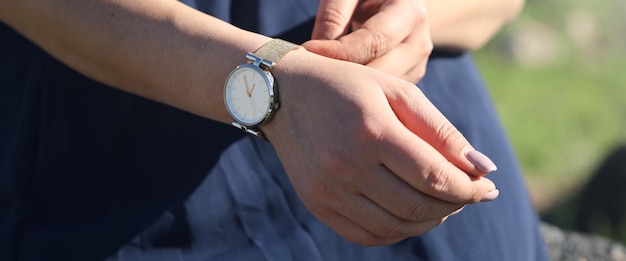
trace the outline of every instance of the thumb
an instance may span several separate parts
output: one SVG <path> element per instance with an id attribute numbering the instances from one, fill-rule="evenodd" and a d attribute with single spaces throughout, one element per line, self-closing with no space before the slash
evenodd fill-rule
<path id="1" fill-rule="evenodd" d="M 497 170 L 496 165 L 487 156 L 476 150 L 472 146 L 460 132 L 454 126 L 426 97 L 419 89 L 412 85 L 407 87 L 402 86 L 398 88 L 386 88 L 385 92 L 392 108 L 399 120 L 410 130 L 432 146 L 450 162 L 470 175 L 478 177 Z"/>
<path id="2" fill-rule="evenodd" d="M 311 39 L 318 40 L 331 40 L 336 39 L 344 35 L 348 32 L 351 18 L 358 3 L 358 0 L 348 0 L 344 1 L 330 0 L 321 0 L 319 6 Z"/>
<path id="3" fill-rule="evenodd" d="M 361 28 L 336 40 L 311 40 L 302 44 L 307 50 L 320 55 L 336 59 L 362 64 L 366 64 L 388 52 L 389 50 L 385 48 L 391 44 L 381 42 L 380 34 L 375 33 L 366 28 Z"/>

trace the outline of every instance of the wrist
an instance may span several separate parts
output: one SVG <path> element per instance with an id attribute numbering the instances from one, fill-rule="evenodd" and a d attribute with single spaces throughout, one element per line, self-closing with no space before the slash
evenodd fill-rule
<path id="1" fill-rule="evenodd" d="M 272 39 L 264 44 L 253 52 L 249 52 L 246 56 L 247 62 L 239 65 L 229 74 L 225 82 L 223 96 L 226 109 L 232 120 L 232 125 L 253 135 L 265 138 L 260 128 L 264 125 L 270 122 L 280 107 L 280 101 L 279 80 L 275 76 L 276 66 L 284 56 L 303 47 L 280 39 Z"/>
<path id="2" fill-rule="evenodd" d="M 305 80 L 308 73 L 314 72 L 314 67 L 309 65 L 311 61 L 316 55 L 303 48 L 292 51 L 283 56 L 279 62 L 272 69 L 280 94 L 280 109 L 275 112 L 272 119 L 260 127 L 267 139 L 271 141 L 278 137 L 283 137 L 284 131 L 289 130 L 287 117 L 289 113 L 298 102 L 296 101 L 303 96 L 297 94 L 297 90 Z"/>

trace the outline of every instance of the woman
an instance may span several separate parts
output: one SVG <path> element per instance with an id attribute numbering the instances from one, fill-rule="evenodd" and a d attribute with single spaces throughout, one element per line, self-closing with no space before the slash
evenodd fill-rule
<path id="1" fill-rule="evenodd" d="M 69 5 L 54 1 L 2 3 L 1 19 L 29 40 L 5 26 L 2 33 L 5 42 L 2 80 L 6 82 L 3 117 L 9 122 L 2 131 L 2 193 L 6 195 L 2 234 L 7 259 L 100 259 L 106 257 L 122 259 L 307 259 L 447 259 L 452 258 L 504 260 L 541 258 L 545 256 L 534 215 L 516 167 L 480 81 L 467 55 L 435 52 L 420 86 L 429 99 L 456 125 L 472 144 L 468 143 L 416 89 L 393 75 L 412 81 L 421 78 L 430 48 L 429 20 L 433 22 L 433 42 L 455 48 L 454 40 L 439 42 L 437 24 L 447 28 L 444 15 L 431 14 L 407 12 L 425 10 L 422 2 L 321 1 L 312 41 L 303 45 L 312 52 L 354 63 L 328 59 L 300 49 L 285 54 L 272 70 L 280 84 L 281 109 L 261 130 L 273 145 L 248 136 L 223 150 L 242 135 L 218 124 L 106 87 L 99 82 L 224 123 L 231 122 L 217 87 L 237 64 L 245 62 L 243 53 L 253 51 L 270 39 L 261 35 L 278 35 L 297 43 L 308 38 L 317 3 L 287 1 L 229 2 L 190 2 L 186 4 L 238 26 L 261 34 L 242 31 L 170 0 L 145 3 L 106 1 Z M 388 35 L 368 34 L 382 24 L 399 30 Z M 483 179 L 495 166 L 474 147 L 492 157 L 500 172 Z M 505 21 L 499 16 L 493 24 L 482 41 Z M 497 198 L 496 185 L 504 194 L 490 203 L 473 203 Z M 398 19 L 416 14 L 416 20 Z M 388 245 L 371 249 L 361 245 Z M 440 10 L 430 1 L 428 9 Z"/>

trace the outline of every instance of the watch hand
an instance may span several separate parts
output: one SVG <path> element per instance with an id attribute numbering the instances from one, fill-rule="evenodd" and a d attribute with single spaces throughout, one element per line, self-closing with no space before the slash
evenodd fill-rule
<path id="1" fill-rule="evenodd" d="M 246 76 L 244 75 L 243 74 L 243 79 L 246 92 L 247 96 L 250 97 L 251 97 L 251 91 L 249 89 Z"/>
<path id="2" fill-rule="evenodd" d="M 253 84 L 250 90 L 250 92 L 249 96 L 253 93 L 255 86 L 255 84 Z"/>

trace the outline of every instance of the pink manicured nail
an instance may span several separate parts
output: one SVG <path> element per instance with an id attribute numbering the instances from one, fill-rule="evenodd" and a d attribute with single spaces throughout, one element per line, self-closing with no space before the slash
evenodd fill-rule
<path id="1" fill-rule="evenodd" d="M 484 172 L 492 172 L 497 170 L 497 166 L 486 156 L 482 153 L 478 151 L 474 150 L 474 151 L 469 152 L 466 156 L 469 161 L 473 164 L 480 170 Z"/>
<path id="2" fill-rule="evenodd" d="M 499 190 L 497 189 L 494 190 L 485 194 L 481 200 L 481 202 L 485 202 L 495 200 L 499 195 Z"/>

